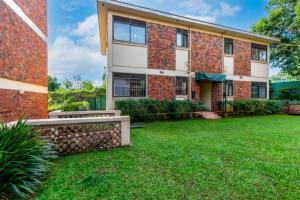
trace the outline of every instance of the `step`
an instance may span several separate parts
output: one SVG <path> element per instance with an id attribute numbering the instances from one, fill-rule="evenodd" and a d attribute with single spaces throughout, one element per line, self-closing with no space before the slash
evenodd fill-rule
<path id="1" fill-rule="evenodd" d="M 221 117 L 217 114 L 213 112 L 199 112 L 199 116 L 200 115 L 205 119 L 220 119 Z"/>

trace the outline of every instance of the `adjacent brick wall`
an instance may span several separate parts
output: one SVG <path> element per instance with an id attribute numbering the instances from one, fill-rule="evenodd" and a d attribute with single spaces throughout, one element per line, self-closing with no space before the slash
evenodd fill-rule
<path id="1" fill-rule="evenodd" d="M 192 67 L 192 71 L 195 72 L 221 73 L 222 73 L 223 45 L 223 41 L 222 37 L 210 34 L 193 31 L 192 32 L 192 62 L 191 60 Z"/>
<path id="2" fill-rule="evenodd" d="M 148 23 L 147 25 L 148 35 L 148 68 L 161 69 L 171 70 L 175 70 L 176 66 L 175 60 L 176 54 L 175 50 L 176 40 L 176 28 L 157 24 L 152 23 Z"/>
<path id="3" fill-rule="evenodd" d="M 15 90 L 10 90 L 0 89 L 0 122 L 7 121 L 14 121 L 14 120 L 22 118 L 27 119 L 27 118 L 31 119 L 48 118 L 48 109 L 47 111 L 48 103 L 48 96 L 47 94 L 26 92 L 23 94 L 19 94 L 19 92 Z"/>
<path id="4" fill-rule="evenodd" d="M 1 32 L 0 37 L 0 77 L 39 85 L 43 86 L 47 86 L 47 46 L 46 42 L 41 39 L 31 28 L 24 23 L 22 19 L 17 16 L 3 1 L 0 1 L 0 11 L 1 9 L 0 18 L 0 28 Z"/>
<path id="5" fill-rule="evenodd" d="M 233 85 L 234 89 L 234 98 L 235 100 L 242 99 L 250 99 L 251 97 L 251 82 L 247 81 L 234 81 L 234 87 Z"/>
<path id="6" fill-rule="evenodd" d="M 200 91 L 201 87 L 200 89 L 200 84 L 193 79 L 192 81 L 192 85 L 191 88 L 192 86 L 192 91 L 196 92 L 195 93 L 195 98 L 192 100 L 196 101 L 200 101 L 200 97 L 201 99 L 200 95 Z"/>
<path id="7" fill-rule="evenodd" d="M 213 97 L 212 100 L 212 110 L 215 111 L 220 111 L 221 108 L 219 106 L 219 102 L 222 101 L 223 97 L 222 90 L 223 92 L 222 88 L 222 84 L 220 83 L 213 83 L 212 86 Z"/>
<path id="8" fill-rule="evenodd" d="M 162 100 L 167 99 L 174 99 L 176 96 L 176 86 L 175 88 L 176 78 L 174 77 L 164 76 L 148 75 L 148 96 L 149 98 Z"/>
<path id="9" fill-rule="evenodd" d="M 47 77 L 47 43 L 18 16 L 7 4 L 0 0 L 0 68 L 0 78 L 8 79 L 37 85 L 47 87 L 48 78 Z M 41 118 L 47 118 L 48 114 L 48 95 L 43 93 L 24 92 L 26 93 L 21 94 L 16 90 L 10 90 L 2 89 L 0 84 L 0 121 L 12 121 L 21 118 L 21 117 L 34 119 Z M 14 0 L 35 24 L 47 35 L 47 0 Z"/>
<path id="10" fill-rule="evenodd" d="M 14 0 L 21 8 L 26 15 L 40 28 L 45 35 L 47 35 L 47 20 L 44 19 L 47 19 L 47 1 L 45 0 Z"/>
<path id="11" fill-rule="evenodd" d="M 234 39 L 234 75 L 251 76 L 251 61 L 250 63 L 251 57 L 251 43 L 244 41 Z"/>

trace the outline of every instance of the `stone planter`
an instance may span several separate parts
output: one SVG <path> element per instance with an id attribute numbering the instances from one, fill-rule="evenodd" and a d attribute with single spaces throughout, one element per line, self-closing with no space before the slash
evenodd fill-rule
<path id="1" fill-rule="evenodd" d="M 49 117 L 50 119 L 63 118 L 79 118 L 96 117 L 106 117 L 119 116 L 121 115 L 121 111 L 117 110 L 107 110 L 105 111 L 81 111 L 63 112 L 51 112 L 49 113 Z"/>

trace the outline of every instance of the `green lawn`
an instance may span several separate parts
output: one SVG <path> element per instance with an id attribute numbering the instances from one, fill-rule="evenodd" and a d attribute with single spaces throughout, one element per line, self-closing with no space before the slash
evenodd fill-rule
<path id="1" fill-rule="evenodd" d="M 146 124 L 146 128 L 132 130 L 132 146 L 107 151 L 82 154 L 64 157 L 55 162 L 49 178 L 37 195 L 35 199 L 150 199 L 300 199 L 300 117 L 296 116 L 274 115 L 276 116 L 249 117 L 222 119 L 216 121 L 196 120 L 173 122 L 158 122 Z"/>

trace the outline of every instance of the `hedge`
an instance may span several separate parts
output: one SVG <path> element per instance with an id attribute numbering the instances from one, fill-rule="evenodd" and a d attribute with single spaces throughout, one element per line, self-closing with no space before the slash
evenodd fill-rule
<path id="1" fill-rule="evenodd" d="M 192 117 L 192 112 L 203 111 L 207 111 L 207 109 L 203 103 L 196 103 L 191 101 L 185 100 L 182 101 L 178 100 L 161 100 L 143 99 L 138 100 L 119 100 L 115 102 L 115 110 L 121 110 L 122 115 L 129 115 L 132 122 L 142 122 L 162 120 L 166 120 L 170 119 L 172 120 L 187 119 Z"/>
<path id="2" fill-rule="evenodd" d="M 230 113 L 236 115 L 265 115 L 272 114 L 281 113 L 285 105 L 282 101 L 272 100 L 230 100 L 232 101 L 227 101 L 227 113 Z M 219 103 L 224 105 L 224 101 Z"/>

